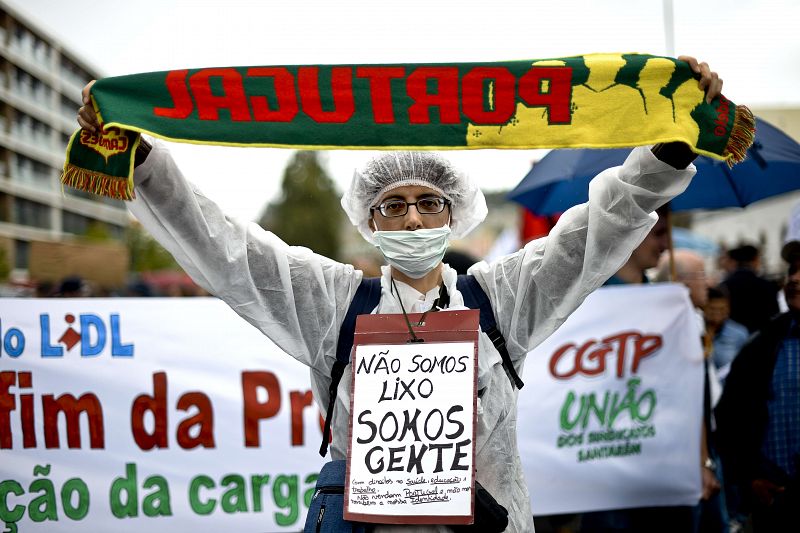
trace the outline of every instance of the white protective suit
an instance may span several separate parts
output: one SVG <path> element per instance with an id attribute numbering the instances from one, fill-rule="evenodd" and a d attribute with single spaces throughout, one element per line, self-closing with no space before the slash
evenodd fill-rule
<path id="1" fill-rule="evenodd" d="M 327 409 L 329 377 L 335 354 L 339 329 L 363 273 L 300 247 L 291 247 L 256 224 L 227 218 L 214 203 L 188 183 L 164 148 L 156 144 L 145 162 L 135 170 L 136 198 L 129 208 L 149 232 L 168 249 L 197 283 L 221 299 L 289 354 L 310 367 L 313 392 L 322 413 Z M 647 147 L 636 148 L 623 166 L 604 171 L 590 183 L 589 202 L 566 211 L 548 237 L 533 241 L 519 251 L 491 263 L 481 262 L 470 269 L 488 296 L 517 371 L 520 375 L 526 354 L 551 334 L 591 292 L 620 268 L 657 220 L 652 211 L 685 189 L 694 173 L 694 166 L 679 171 L 657 159 Z M 508 531 L 528 533 L 533 531 L 532 513 L 516 441 L 517 393 L 503 369 L 500 356 L 486 335 L 480 334 L 478 387 L 479 391 L 476 454 L 477 480 L 510 512 Z M 346 458 L 351 380 L 346 371 L 339 385 L 332 427 L 332 459 Z M 438 288 L 424 295 L 398 281 L 399 292 L 407 312 L 420 312 L 429 308 L 438 294 Z M 390 289 L 389 268 L 384 266 L 379 313 L 401 313 L 400 305 Z M 456 272 L 445 265 L 443 279 L 451 298 L 450 307 L 463 307 L 463 298 L 456 288 Z M 448 531 L 447 527 L 381 526 L 375 531 Z"/>

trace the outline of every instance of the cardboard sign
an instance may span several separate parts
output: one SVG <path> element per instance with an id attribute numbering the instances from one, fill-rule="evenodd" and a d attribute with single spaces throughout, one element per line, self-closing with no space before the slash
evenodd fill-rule
<path id="1" fill-rule="evenodd" d="M 402 315 L 368 315 L 358 317 L 351 365 L 353 374 L 347 480 L 345 496 L 345 519 L 378 523 L 431 524 L 468 524 L 473 522 L 474 452 L 476 431 L 478 310 L 429 313 L 425 318 L 425 325 L 413 328 L 420 342 L 408 342 L 410 336 L 407 323 Z M 419 321 L 421 315 L 408 315 L 413 325 Z"/>

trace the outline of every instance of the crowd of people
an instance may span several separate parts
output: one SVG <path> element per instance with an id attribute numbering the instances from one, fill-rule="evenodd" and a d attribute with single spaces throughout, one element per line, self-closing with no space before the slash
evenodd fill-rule
<path id="1" fill-rule="evenodd" d="M 720 398 L 713 406 L 715 427 L 713 444 L 721 459 L 724 478 L 723 489 L 729 517 L 734 525 L 743 523 L 749 515 L 755 531 L 789 531 L 798 529 L 800 496 L 800 337 L 797 324 L 800 317 L 800 255 L 796 254 L 794 236 L 790 235 L 782 254 L 788 268 L 780 300 L 774 286 L 757 275 L 758 253 L 751 247 L 737 250 L 730 258 L 737 266 L 722 285 L 730 297 L 730 322 L 738 322 L 752 334 L 734 351 L 743 336 L 725 328 L 725 321 L 720 325 L 712 309 L 708 332 L 715 341 L 710 350 L 713 366 L 718 370 L 722 390 Z"/>
<path id="2" fill-rule="evenodd" d="M 750 244 L 727 251 L 721 258 L 722 278 L 718 284 L 708 283 L 713 278 L 705 271 L 703 258 L 694 252 L 678 251 L 674 256 L 676 280 L 686 285 L 692 302 L 703 321 L 705 364 L 704 434 L 701 462 L 703 470 L 703 498 L 694 513 L 696 531 L 735 532 L 750 528 L 754 531 L 790 531 L 800 525 L 795 508 L 800 501 L 796 487 L 800 454 L 800 369 L 795 317 L 800 316 L 799 280 L 800 256 L 783 255 L 789 268 L 781 291 L 778 283 L 761 276 L 759 250 Z M 662 279 L 666 261 L 662 260 L 660 272 Z"/>
<path id="3" fill-rule="evenodd" d="M 187 276 L 180 272 L 169 272 L 165 273 L 151 274 L 146 273 L 141 276 L 135 276 L 126 284 L 111 288 L 103 286 L 83 276 L 77 275 L 68 275 L 56 281 L 46 280 L 2 287 L 0 297 L 41 298 L 97 298 L 120 297 L 186 297 L 209 296 L 207 292 L 197 285 Z"/>

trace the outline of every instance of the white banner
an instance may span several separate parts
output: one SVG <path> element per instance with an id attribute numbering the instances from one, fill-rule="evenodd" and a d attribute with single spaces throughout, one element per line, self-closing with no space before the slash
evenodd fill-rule
<path id="1" fill-rule="evenodd" d="M 301 530 L 322 459 L 318 453 L 321 436 L 318 407 L 312 402 L 307 369 L 286 355 L 217 299 L 126 299 L 0 300 L 0 531 L 26 531 L 215 531 L 260 532 Z"/>
<path id="2" fill-rule="evenodd" d="M 244 532 L 296 531 L 301 529 L 321 464 L 319 414 L 311 396 L 307 370 L 216 299 L 0 299 L 0 530 L 21 531 L 204 531 L 226 529 Z M 702 372 L 699 333 L 685 291 L 676 285 L 598 290 L 561 329 L 527 358 L 517 431 L 535 514 L 653 505 L 690 504 L 699 494 L 699 434 L 702 399 Z M 549 369 L 555 353 L 566 345 L 552 367 L 560 380 Z"/>
<path id="3" fill-rule="evenodd" d="M 519 395 L 519 445 L 529 486 L 534 515 L 540 515 L 649 506 L 695 505 L 700 495 L 700 431 L 702 423 L 703 373 L 700 323 L 684 287 L 668 283 L 645 286 L 611 286 L 597 291 L 548 339 L 528 355 L 523 376 L 526 385 Z"/>

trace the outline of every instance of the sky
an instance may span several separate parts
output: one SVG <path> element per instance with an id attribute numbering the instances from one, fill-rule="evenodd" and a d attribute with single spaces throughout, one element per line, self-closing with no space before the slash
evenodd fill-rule
<path id="1" fill-rule="evenodd" d="M 365 1 L 343 0 L 272 1 L 138 0 L 134 1 L 58 0 L 4 0 L 105 76 L 198 67 L 298 64 L 453 62 L 458 61 L 498 61 L 571 56 L 594 52 L 633 52 L 675 56 L 687 53 L 707 62 L 724 79 L 724 94 L 733 101 L 755 107 L 800 107 L 800 40 L 797 23 L 800 19 L 800 3 L 795 0 L 580 0 L 470 1 L 403 0 Z M 268 201 L 278 196 L 282 174 L 291 150 L 214 147 L 169 143 L 172 153 L 185 174 L 228 213 L 246 219 L 256 219 Z M 487 191 L 512 189 L 546 150 L 472 150 L 448 152 L 447 156 Z M 374 152 L 337 150 L 323 153 L 323 161 L 341 191 L 347 186 L 355 168 L 361 167 Z"/>

